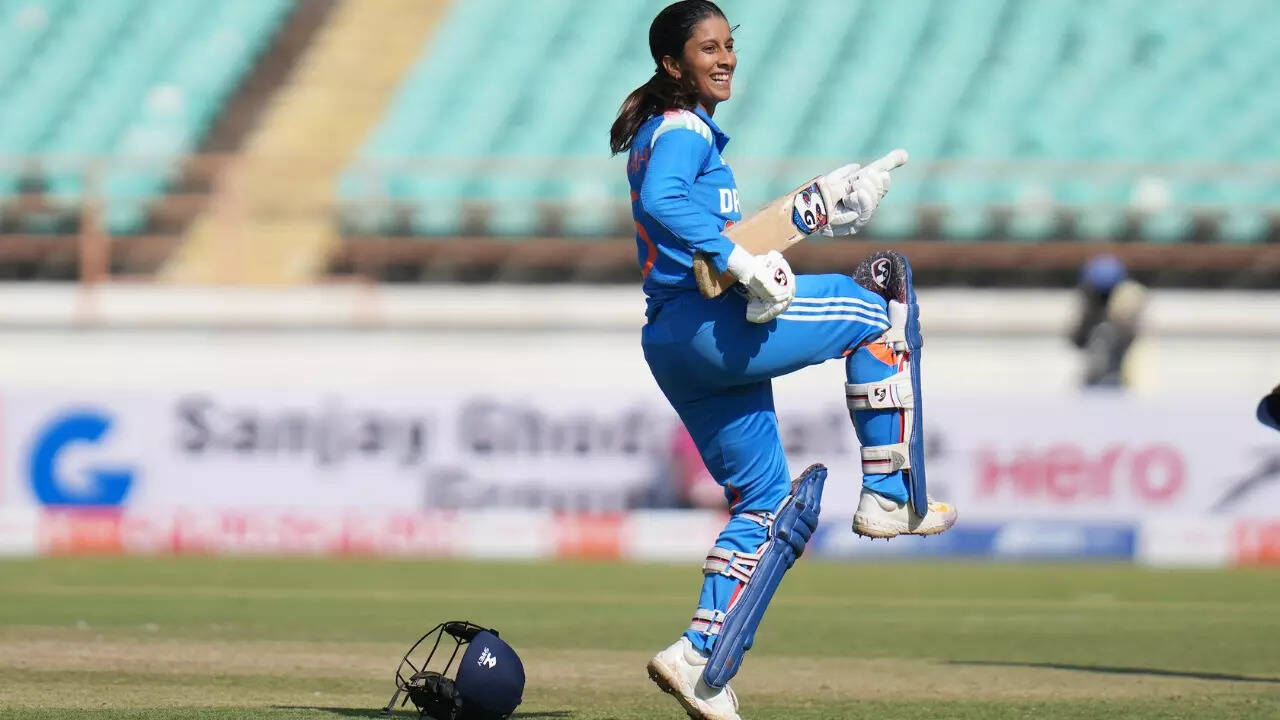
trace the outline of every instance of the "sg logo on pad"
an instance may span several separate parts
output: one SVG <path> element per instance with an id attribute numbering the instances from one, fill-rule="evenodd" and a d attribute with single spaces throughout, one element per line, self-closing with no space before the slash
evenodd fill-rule
<path id="1" fill-rule="evenodd" d="M 871 267 L 873 280 L 879 287 L 887 289 L 892 267 L 889 258 L 880 258 L 873 262 Z"/>
<path id="2" fill-rule="evenodd" d="M 78 446 L 95 446 L 104 442 L 111 430 L 113 419 L 107 414 L 93 409 L 80 409 L 58 415 L 38 432 L 33 441 L 28 464 L 29 476 L 33 491 L 39 502 L 45 505 L 72 506 L 106 506 L 121 505 L 135 480 L 135 469 L 106 460 L 95 458 L 75 472 L 65 472 L 67 467 L 60 467 L 60 460 L 67 451 Z"/>

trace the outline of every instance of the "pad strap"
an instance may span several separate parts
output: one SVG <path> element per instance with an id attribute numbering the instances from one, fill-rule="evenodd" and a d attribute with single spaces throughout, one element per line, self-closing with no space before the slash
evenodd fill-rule
<path id="1" fill-rule="evenodd" d="M 703 568 L 704 574 L 709 575 L 720 574 L 744 583 L 748 583 L 760 560 L 761 553 L 744 553 L 716 546 L 708 552 Z"/>
<path id="2" fill-rule="evenodd" d="M 726 614 L 718 610 L 699 608 L 694 613 L 689 629 L 692 631 L 709 635 L 718 635 L 721 631 Z"/>
<path id="3" fill-rule="evenodd" d="M 909 444 L 904 442 L 894 444 L 875 446 L 863 446 L 860 450 L 864 474 L 888 474 L 903 469 L 911 469 L 910 461 Z"/>
<path id="4" fill-rule="evenodd" d="M 892 347 L 895 352 L 904 352 L 909 350 L 905 340 L 905 332 L 903 328 L 892 326 L 878 339 Z"/>
<path id="5" fill-rule="evenodd" d="M 846 383 L 846 396 L 848 408 L 852 410 L 907 409 L 914 408 L 914 393 L 911 385 L 910 372 L 905 370 L 881 381 L 866 383 Z"/>
<path id="6" fill-rule="evenodd" d="M 892 347 L 894 351 L 900 353 L 908 351 L 909 347 L 906 337 L 906 328 L 908 321 L 908 306 L 896 301 L 889 301 L 887 305 L 887 314 L 891 325 L 879 339 Z"/>

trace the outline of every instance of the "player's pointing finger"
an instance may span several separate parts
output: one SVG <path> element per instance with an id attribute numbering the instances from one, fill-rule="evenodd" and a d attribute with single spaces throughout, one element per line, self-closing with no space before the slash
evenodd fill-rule
<path id="1" fill-rule="evenodd" d="M 903 149 L 896 149 L 870 164 L 868 167 L 886 171 L 889 171 L 900 167 L 906 163 L 908 159 L 908 153 Z"/>

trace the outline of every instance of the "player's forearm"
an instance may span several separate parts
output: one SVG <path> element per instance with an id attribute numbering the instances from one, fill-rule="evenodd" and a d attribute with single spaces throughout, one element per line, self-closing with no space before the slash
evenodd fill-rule
<path id="1" fill-rule="evenodd" d="M 785 194 L 738 223 L 726 229 L 725 234 L 729 240 L 753 254 L 762 254 L 772 250 L 782 250 L 826 226 L 829 219 L 819 182 L 820 178 L 815 178 Z"/>
<path id="2" fill-rule="evenodd" d="M 819 186 L 820 177 L 815 179 L 785 194 L 742 221 L 726 229 L 724 235 L 739 255 L 762 255 L 772 250 L 783 250 L 809 235 L 825 227 L 828 221 L 827 202 L 823 197 L 824 190 Z M 704 263 L 700 255 L 695 261 L 693 271 L 700 290 L 707 297 L 716 297 L 742 278 L 743 274 L 709 256 Z"/>
<path id="3" fill-rule="evenodd" d="M 816 178 L 785 194 L 761 210 L 727 230 L 726 236 L 737 245 L 754 254 L 785 250 L 809 235 L 819 231 L 832 236 L 852 235 L 868 222 L 889 185 L 889 172 L 907 162 L 907 153 L 899 148 L 865 167 L 854 164 L 846 165 Z M 715 297 L 732 285 L 736 278 L 700 258 L 695 258 L 693 271 L 700 290 L 707 298 Z"/>
<path id="4" fill-rule="evenodd" d="M 865 167 L 852 163 L 812 179 L 783 195 L 733 227 L 726 233 L 731 240 L 756 254 L 777 250 L 781 251 L 819 230 L 829 234 L 839 226 L 852 226 L 849 231 L 834 234 L 851 234 L 864 225 L 888 188 L 890 171 L 907 162 L 907 152 L 898 148 Z"/>

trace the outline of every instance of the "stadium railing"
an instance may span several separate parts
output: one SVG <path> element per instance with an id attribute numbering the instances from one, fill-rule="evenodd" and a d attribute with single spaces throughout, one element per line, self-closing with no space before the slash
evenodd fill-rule
<path id="1" fill-rule="evenodd" d="M 1015 271 L 1024 268 L 1066 271 L 1098 251 L 1114 252 L 1136 269 L 1280 275 L 1280 212 L 1256 198 L 1280 181 L 1280 163 L 1186 163 L 992 162 L 916 161 L 909 164 L 864 237 L 848 243 L 814 237 L 789 253 L 800 270 L 830 270 L 852 260 L 873 241 L 911 249 L 920 268 Z M 492 224 L 500 210 L 488 198 L 462 193 L 439 200 L 460 218 L 451 235 L 413 235 L 417 205 L 379 192 L 319 202 L 304 211 L 342 226 L 344 234 L 330 270 L 388 278 L 388 268 L 436 268 L 430 272 L 409 271 L 406 279 L 449 277 L 460 268 L 486 267 L 483 277 L 494 279 L 536 279 L 541 270 L 564 269 L 568 279 L 626 279 L 634 273 L 635 253 L 628 197 L 600 188 L 589 210 L 599 220 L 590 233 L 584 232 L 577 200 L 543 200 L 536 205 L 536 221 L 524 235 Z M 121 158 L 0 158 L 0 166 L 25 166 L 56 161 L 60 171 L 80 175 L 86 192 L 73 210 L 41 191 L 25 192 L 0 200 L 0 268 L 17 264 L 60 265 L 86 279 L 152 273 L 179 244 L 184 223 L 211 201 L 215 180 L 225 186 L 250 159 L 235 155 L 187 157 L 173 191 L 141 202 L 146 214 L 138 233 L 112 234 L 106 219 L 117 196 L 103 193 L 103 179 L 134 162 Z M 371 177 L 433 175 L 469 178 L 472 187 L 495 176 L 530 185 L 568 182 L 585 171 L 623 173 L 619 159 L 404 159 L 375 164 L 363 163 L 348 170 Z M 896 193 L 902 183 L 925 186 L 939 178 L 959 178 L 974 184 L 1014 182 L 1033 187 L 1097 185 L 1124 188 L 1125 201 L 1058 203 L 1051 194 L 1032 193 L 1024 203 L 982 205 L 982 232 L 960 239 L 943 231 L 943 225 L 973 222 L 954 205 Z M 242 229 L 250 219 L 273 210 L 233 190 L 215 208 L 225 227 L 224 240 L 246 264 L 255 261 Z M 794 183 L 831 158 L 743 162 L 737 171 L 741 184 Z M 284 178 L 308 176 L 307 158 L 254 158 Z M 1188 241 L 1171 242 L 1146 230 L 1170 216 L 1193 227 Z M 1193 203 L 1173 189 L 1190 181 L 1214 189 Z M 61 213 L 59 223 L 28 222 Z M 1249 223 L 1249 234 L 1235 234 L 1241 222 Z"/>

